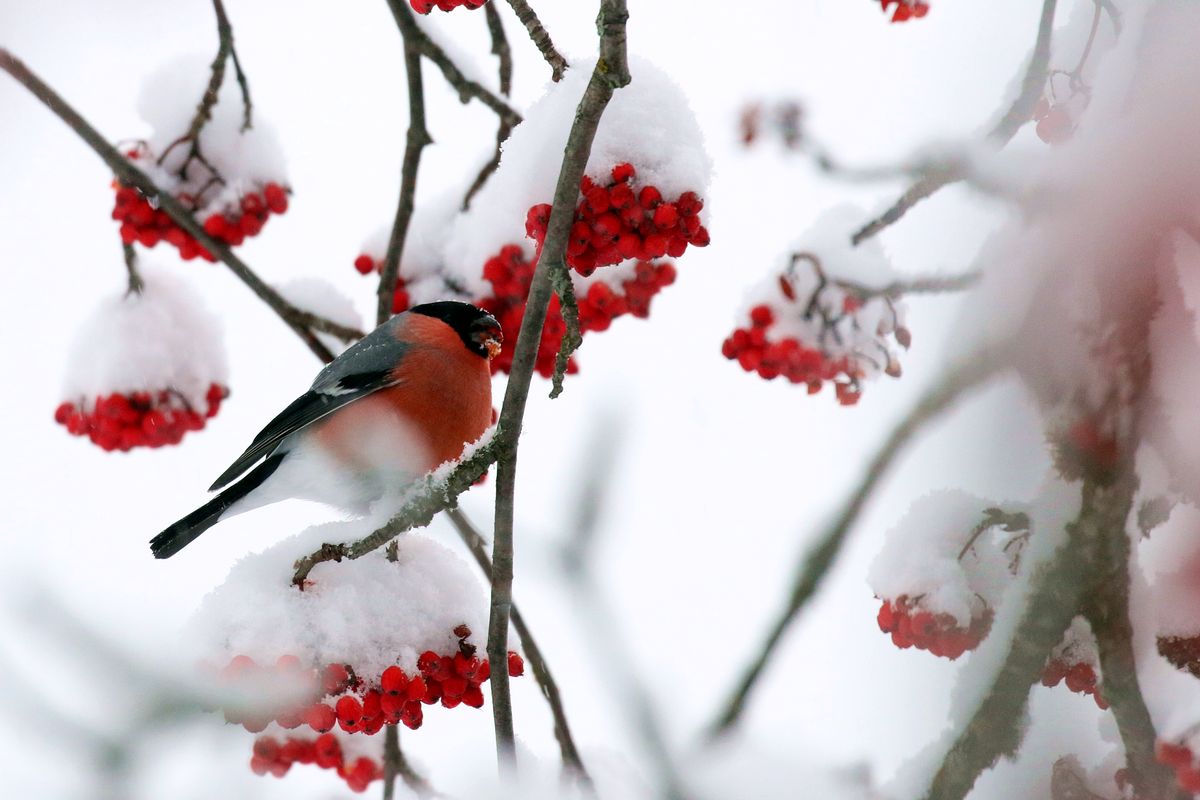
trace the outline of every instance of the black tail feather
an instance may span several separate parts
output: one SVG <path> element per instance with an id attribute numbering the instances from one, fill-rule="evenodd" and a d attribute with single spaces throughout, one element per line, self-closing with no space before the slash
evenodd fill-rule
<path id="1" fill-rule="evenodd" d="M 211 500 L 172 525 L 151 539 L 150 546 L 155 558 L 163 559 L 168 558 L 178 552 L 215 524 L 224 512 L 259 486 L 276 470 L 286 454 L 276 452 L 248 473 L 240 480 L 223 491 Z"/>

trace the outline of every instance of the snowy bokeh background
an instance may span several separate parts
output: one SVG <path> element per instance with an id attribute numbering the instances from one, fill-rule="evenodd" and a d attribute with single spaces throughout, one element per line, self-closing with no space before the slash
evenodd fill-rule
<path id="1" fill-rule="evenodd" d="M 680 0 L 630 1 L 629 50 L 660 65 L 688 94 L 715 165 L 706 204 L 713 243 L 678 260 L 679 280 L 655 300 L 650 321 L 626 319 L 587 339 L 563 397 L 548 401 L 549 383 L 536 378 L 522 442 L 518 491 L 515 595 L 555 672 L 584 759 L 613 785 L 636 786 L 654 776 L 608 656 L 615 643 L 586 624 L 564 579 L 560 548 L 570 539 L 581 485 L 608 443 L 616 449 L 590 568 L 686 773 L 712 797 L 775 797 L 833 780 L 817 770 L 864 770 L 884 782 L 947 726 L 952 684 L 963 665 L 896 648 L 878 630 L 866 573 L 887 532 L 913 499 L 932 489 L 956 488 L 987 497 L 1031 498 L 1048 466 L 1036 416 L 1015 381 L 995 385 L 957 409 L 916 442 L 872 502 L 821 594 L 786 636 L 739 730 L 711 756 L 702 734 L 788 594 L 793 567 L 892 422 L 957 348 L 946 338 L 960 301 L 917 297 L 907 301 L 914 346 L 904 357 L 904 377 L 871 382 L 855 408 L 747 374 L 719 354 L 749 288 L 779 266 L 789 246 L 822 210 L 845 201 L 882 209 L 904 184 L 848 184 L 768 141 L 744 151 L 737 139 L 737 114 L 748 100 L 800 99 L 808 133 L 847 164 L 891 164 L 929 143 L 977 136 L 1005 105 L 1033 41 L 1041 2 L 937 3 L 925 20 L 894 26 L 867 0 L 762 0 L 751 8 Z M 134 675 L 109 665 L 86 629 L 149 672 L 175 676 L 191 668 L 175 658 L 187 619 L 239 558 L 337 515 L 319 506 L 289 502 L 229 520 L 170 562 L 153 561 L 146 540 L 204 499 L 204 489 L 270 416 L 308 386 L 319 365 L 293 334 L 222 266 L 152 256 L 181 275 L 223 322 L 232 394 L 219 415 L 179 447 L 112 455 L 64 433 L 52 419 L 75 329 L 125 278 L 107 168 L 65 127 L 6 76 L 0 79 L 0 243 L 7 424 L 0 427 L 5 514 L 0 594 L 0 790 L 5 796 L 96 796 L 95 768 L 59 714 L 117 731 L 142 703 Z M 227 2 L 257 111 L 277 128 L 294 193 L 290 210 L 238 251 L 271 284 L 318 276 L 352 297 L 366 319 L 374 308 L 374 284 L 351 267 L 362 243 L 394 213 L 406 122 L 400 38 L 384 2 Z M 181 52 L 210 56 L 216 45 L 211 6 L 203 0 L 170 3 L 0 0 L 0 39 L 112 140 L 146 135 L 136 102 L 143 78 Z M 281 781 L 249 773 L 250 734 L 214 719 L 160 731 L 138 746 L 133 786 L 137 797 L 328 797 L 349 794 L 335 777 L 299 767 Z M 913 275 L 963 270 L 1002 217 L 1002 206 L 959 185 L 945 190 L 880 237 L 896 270 Z M 492 149 L 495 117 L 477 103 L 462 107 L 433 68 L 425 67 L 430 146 L 420 167 L 417 206 L 468 179 Z M 479 792 L 494 771 L 490 702 L 483 712 L 430 715 L 421 731 L 403 736 L 406 752 L 440 791 L 455 797 Z M 1027 758 L 1045 761 L 1037 770 L 1001 769 L 983 777 L 977 797 L 1010 797 L 1045 786 L 1053 756 L 1065 750 L 1102 753 L 1098 712 L 1087 697 L 1037 690 Z M 549 715 L 531 678 L 514 681 L 516 729 L 530 770 L 553 775 L 558 757 Z M 594 52 L 594 3 L 534 2 L 542 20 L 570 61 Z M 431 20 L 489 82 L 495 74 L 482 12 L 460 11 Z M 507 8 L 501 8 L 516 63 L 513 103 L 524 109 L 539 96 L 550 73 Z M 465 513 L 486 529 L 494 482 L 463 497 Z M 440 520 L 430 534 L 456 548 L 457 536 Z M 1091 2 L 1068 2 L 1058 18 L 1091 12 Z M 1012 147 L 1044 148 L 1026 127 Z"/>

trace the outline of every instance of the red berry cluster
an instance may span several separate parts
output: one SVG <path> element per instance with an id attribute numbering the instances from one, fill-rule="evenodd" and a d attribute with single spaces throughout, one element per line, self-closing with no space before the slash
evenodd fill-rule
<path id="1" fill-rule="evenodd" d="M 1092 696 L 1100 709 L 1107 709 L 1109 705 L 1099 690 L 1098 679 L 1095 669 L 1091 664 L 1083 662 L 1070 663 L 1062 658 L 1053 657 L 1049 659 L 1043 669 L 1041 681 L 1044 686 L 1053 687 L 1064 681 L 1068 689 L 1075 693 Z"/>
<path id="2" fill-rule="evenodd" d="M 890 6 L 895 5 L 895 9 L 892 13 L 891 22 L 895 23 L 908 21 L 909 19 L 925 17 L 930 8 L 929 4 L 920 0 L 880 0 L 882 10 L 887 13 Z"/>
<path id="3" fill-rule="evenodd" d="M 990 609 L 986 609 L 981 616 L 973 616 L 968 629 L 960 628 L 954 617 L 948 614 L 937 614 L 921 609 L 917 602 L 905 594 L 893 601 L 884 600 L 877 617 L 881 631 L 890 635 L 894 644 L 901 649 L 912 647 L 953 660 L 978 646 L 990 630 L 993 615 Z"/>
<path id="4" fill-rule="evenodd" d="M 597 268 L 636 258 L 647 261 L 667 256 L 678 258 L 691 245 L 702 247 L 709 243 L 709 234 L 698 217 L 704 203 L 695 192 L 684 192 L 674 201 L 665 201 L 659 189 L 648 184 L 635 191 L 636 169 L 630 164 L 622 162 L 611 169 L 611 183 L 601 187 L 585 175 L 580 184 L 581 200 L 577 208 L 567 247 L 567 264 L 585 277 Z M 540 204 L 528 209 L 526 231 L 540 249 L 545 237 L 551 209 L 550 204 Z"/>
<path id="5" fill-rule="evenodd" d="M 288 737 L 282 741 L 270 736 L 259 737 L 254 743 L 250 766 L 254 773 L 261 776 L 269 773 L 276 777 L 284 777 L 293 764 L 314 764 L 321 768 L 335 770 L 353 792 L 364 792 L 372 782 L 383 778 L 383 767 L 370 757 L 360 757 L 349 764 L 345 758 L 340 743 L 332 733 L 325 733 L 313 740 L 292 737 Z"/>
<path id="6" fill-rule="evenodd" d="M 595 282 L 577 296 L 581 333 L 606 331 L 615 318 L 629 314 L 643 319 L 649 316 L 652 298 L 676 279 L 676 270 L 670 262 L 640 262 L 635 265 L 635 274 L 616 289 L 601 281 Z M 505 331 L 520 331 L 528 292 L 536 263 L 525 258 L 524 250 L 518 245 L 508 245 L 484 264 L 483 277 L 494 287 L 491 295 L 479 301 L 478 305 L 493 314 Z M 553 375 L 556 356 L 566 331 L 557 296 L 552 296 L 543 328 L 535 368 L 544 378 Z M 493 372 L 509 372 L 515 348 L 508 348 L 490 362 Z M 577 366 L 572 358 L 568 363 L 568 374 L 576 373 Z"/>
<path id="7" fill-rule="evenodd" d="M 1200 793 L 1200 761 L 1187 745 L 1159 741 L 1156 745 L 1156 761 L 1174 769 L 1177 783 L 1184 791 L 1194 794 Z"/>
<path id="8" fill-rule="evenodd" d="M 396 665 L 387 667 L 377 679 L 370 681 L 356 674 L 349 664 L 330 664 L 322 669 L 305 669 L 295 655 L 281 656 L 274 667 L 261 667 L 247 656 L 236 656 L 221 672 L 221 679 L 229 684 L 266 685 L 282 680 L 302 686 L 309 701 L 299 707 L 291 703 L 246 714 L 227 708 L 224 716 L 229 723 L 242 724 L 250 733 L 261 733 L 272 721 L 289 730 L 305 725 L 320 734 L 328 733 L 336 726 L 346 733 L 375 734 L 386 725 L 401 723 L 414 730 L 423 725 L 423 704 L 453 708 L 461 704 L 478 709 L 485 703 L 480 685 L 490 677 L 489 662 L 472 655 L 473 646 L 461 644 L 459 653 L 442 656 L 429 650 L 420 656 L 416 673 L 410 676 Z M 509 652 L 508 665 L 509 675 L 517 676 L 523 673 L 523 661 L 518 654 Z"/>
<path id="9" fill-rule="evenodd" d="M 127 451 L 135 447 L 158 447 L 179 443 L 186 433 L 203 429 L 207 419 L 217 415 L 222 401 L 229 395 L 229 390 L 215 383 L 210 385 L 205 398 L 206 408 L 201 410 L 192 409 L 177 391 L 168 389 L 157 392 L 139 391 L 126 395 L 118 393 L 97 397 L 91 411 L 86 410 L 84 403 L 62 402 L 55 411 L 55 422 L 65 426 L 72 435 L 85 436 L 106 451 Z"/>
<path id="10" fill-rule="evenodd" d="M 1195 676 L 1200 678 L 1200 636 L 1158 636 L 1157 641 L 1157 648 L 1160 654 L 1172 665 Z"/>
<path id="11" fill-rule="evenodd" d="M 198 257 L 211 262 L 216 258 L 194 238 L 180 227 L 161 209 L 155 207 L 147 197 L 136 188 L 115 182 L 116 196 L 111 218 L 120 222 L 120 235 L 125 244 L 139 243 L 148 249 L 164 241 L 176 247 L 185 261 Z M 204 230 L 211 236 L 232 246 L 240 245 L 247 238 L 257 235 L 263 228 L 270 214 L 283 214 L 288 208 L 287 189 L 272 181 L 264 186 L 261 193 L 251 192 L 244 194 L 237 209 L 208 216 L 203 223 Z M 186 193 L 181 193 L 176 199 L 194 211 L 197 199 Z"/>
<path id="12" fill-rule="evenodd" d="M 408 0 L 414 11 L 419 14 L 428 14 L 436 7 L 443 11 L 449 12 L 461 6 L 471 9 L 476 9 L 481 7 L 485 4 L 487 0 Z"/>
<path id="13" fill-rule="evenodd" d="M 411 304 L 411 300 L 404 279 L 398 275 L 391 310 L 393 314 L 398 314 L 408 309 Z M 365 275 L 382 272 L 382 261 L 376 259 L 365 253 L 359 255 L 354 262 L 354 267 L 360 274 Z"/>
<path id="14" fill-rule="evenodd" d="M 1053 103 L 1045 97 L 1038 100 L 1031 117 L 1037 122 L 1036 133 L 1043 142 L 1053 145 L 1060 144 L 1070 139 L 1074 131 L 1074 124 L 1070 113 L 1065 103 Z"/>
<path id="15" fill-rule="evenodd" d="M 833 381 L 838 402 L 844 405 L 854 405 L 861 396 L 859 380 L 863 375 L 850 357 L 830 358 L 819 350 L 811 348 L 791 336 L 778 341 L 767 341 L 768 330 L 776 320 L 774 311 L 768 305 L 757 305 L 750 310 L 750 326 L 736 329 L 722 344 L 722 353 L 726 358 L 737 361 L 744 370 L 757 373 L 767 381 L 783 375 L 793 383 L 806 383 L 810 394 L 818 393 L 826 381 Z"/>

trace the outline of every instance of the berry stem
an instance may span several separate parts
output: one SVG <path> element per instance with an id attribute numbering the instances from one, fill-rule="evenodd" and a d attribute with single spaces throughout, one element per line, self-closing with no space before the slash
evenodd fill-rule
<path id="1" fill-rule="evenodd" d="M 171 194 L 162 190 L 145 174 L 108 143 L 79 113 L 8 50 L 0 47 L 0 67 L 25 87 L 76 133 L 105 163 L 122 183 L 136 188 L 153 201 L 179 226 L 222 262 L 292 329 L 318 358 L 327 363 L 333 359 L 333 354 L 316 336 L 306 320 L 321 319 L 292 305 L 267 284 L 222 242 L 210 236 L 190 212 Z M 322 319 L 321 325 L 324 330 L 347 342 L 363 337 L 363 332 Z"/>
<path id="2" fill-rule="evenodd" d="M 1019 95 L 993 127 L 988 136 L 998 147 L 1003 147 L 1014 137 L 1023 124 L 1030 119 L 1034 108 L 1043 91 L 1050 58 L 1051 37 L 1057 0 L 1044 0 L 1035 43 L 1022 83 Z M 945 186 L 955 183 L 965 177 L 957 171 L 944 171 L 937 174 L 923 176 L 905 191 L 898 200 L 878 217 L 870 221 L 852 235 L 851 243 L 856 246 L 898 221 L 914 206 Z"/>
<path id="3" fill-rule="evenodd" d="M 557 83 L 562 77 L 569 66 L 565 59 L 556 49 L 549 34 L 543 26 L 536 14 L 525 0 L 508 0 L 508 3 L 526 29 L 530 38 L 552 70 L 552 80 Z"/>
<path id="4" fill-rule="evenodd" d="M 555 738 L 558 742 L 564 767 L 577 779 L 581 788 L 590 795 L 594 795 L 594 784 L 584 765 L 574 741 L 562 702 L 558 686 L 532 633 L 515 603 L 511 607 L 511 621 L 520 638 L 525 657 L 531 668 L 535 679 L 550 708 L 554 721 Z M 452 508 L 445 512 L 490 584 L 493 573 L 491 561 L 487 554 L 483 537 L 460 509 Z"/>
<path id="5" fill-rule="evenodd" d="M 377 324 L 381 324 L 388 319 L 391 313 L 402 253 L 413 211 L 417 175 L 423 148 L 433 142 L 425 124 L 425 110 L 420 51 L 416 43 L 417 25 L 403 0 L 387 0 L 403 39 L 404 55 L 408 91 L 409 123 L 401 172 L 401 189 L 396 212 L 381 272 L 377 301 Z"/>
<path id="6" fill-rule="evenodd" d="M 998 372 L 1004 361 L 1004 347 L 995 351 L 979 352 L 946 371 L 907 414 L 900 420 L 876 453 L 863 476 L 837 515 L 799 562 L 787 604 L 770 629 L 765 641 L 725 703 L 719 716 L 711 727 L 710 736 L 715 738 L 731 730 L 740 720 L 752 692 L 786 631 L 820 586 L 864 508 L 908 442 L 930 422 L 936 419 L 964 394 Z"/>

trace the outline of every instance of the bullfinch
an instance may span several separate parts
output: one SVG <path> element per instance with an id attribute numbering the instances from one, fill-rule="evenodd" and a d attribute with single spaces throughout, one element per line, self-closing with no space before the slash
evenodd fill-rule
<path id="1" fill-rule="evenodd" d="M 483 310 L 463 302 L 447 301 L 418 305 L 390 319 L 329 363 L 317 376 L 310 389 L 285 408 L 254 439 L 246 450 L 209 488 L 218 495 L 153 538 L 150 543 L 155 558 L 169 558 L 223 518 L 291 497 L 317 500 L 363 513 L 375 501 L 401 491 L 416 478 L 461 455 L 465 444 L 478 440 L 493 420 L 489 360 L 500 351 L 504 338 L 498 320 Z"/>

